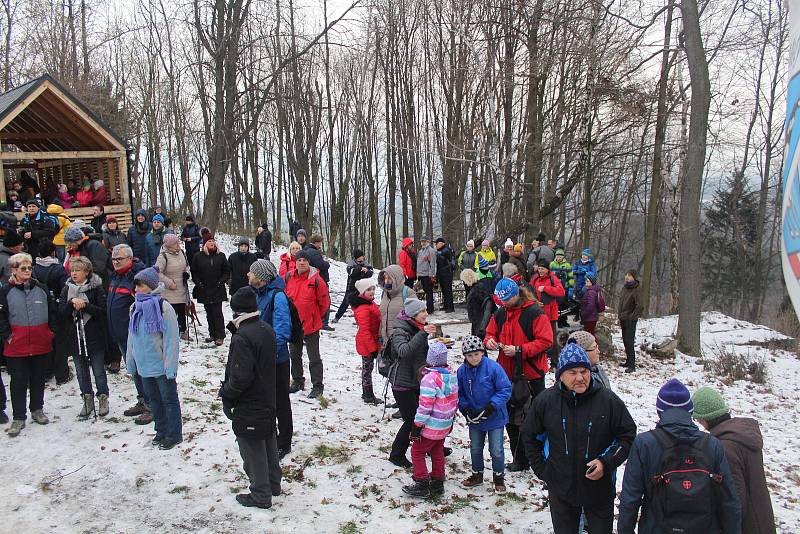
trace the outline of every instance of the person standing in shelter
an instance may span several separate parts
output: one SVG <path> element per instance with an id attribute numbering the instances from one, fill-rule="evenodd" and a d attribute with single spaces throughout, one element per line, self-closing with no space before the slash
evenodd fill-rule
<path id="1" fill-rule="evenodd" d="M 199 225 L 195 222 L 195 218 L 191 215 L 186 215 L 184 225 L 181 231 L 180 238 L 184 243 L 186 255 L 190 265 L 193 258 L 200 250 L 202 239 Z"/>
<path id="2" fill-rule="evenodd" d="M 50 216 L 41 210 L 41 205 L 38 199 L 33 198 L 26 202 L 26 207 L 27 213 L 20 223 L 21 233 L 25 243 L 26 249 L 33 258 L 38 254 L 40 240 L 52 240 L 58 231 L 58 225 L 55 218 Z"/>
<path id="3" fill-rule="evenodd" d="M 76 195 L 76 201 L 79 203 L 80 207 L 90 207 L 94 196 L 92 189 L 92 184 L 90 180 L 86 174 L 86 179 L 83 181 L 82 188 Z"/>
<path id="4" fill-rule="evenodd" d="M 350 301 L 353 297 L 358 295 L 355 285 L 359 280 L 372 278 L 374 271 L 372 267 L 366 263 L 365 255 L 363 251 L 359 249 L 354 249 L 352 255 L 352 260 L 348 262 L 346 269 L 348 277 L 346 289 L 344 297 L 335 315 L 332 323 L 337 323 L 342 317 L 350 304 Z"/>
<path id="5" fill-rule="evenodd" d="M 290 378 L 290 356 L 288 345 L 292 335 L 292 320 L 288 297 L 286 296 L 284 279 L 278 276 L 274 264 L 266 259 L 259 259 L 252 264 L 248 273 L 248 283 L 255 292 L 261 320 L 272 326 L 276 340 L 276 406 L 278 455 L 281 459 L 291 451 L 292 445 L 293 423 L 292 412 L 289 394 Z"/>
<path id="6" fill-rule="evenodd" d="M 174 234 L 166 234 L 164 238 L 163 247 L 154 265 L 158 268 L 160 281 L 165 286 L 161 297 L 172 306 L 178 319 L 179 331 L 182 340 L 189 341 L 189 335 L 187 325 L 187 306 L 189 299 L 188 281 L 190 276 L 188 257 L 181 248 L 180 238 Z"/>
<path id="7" fill-rule="evenodd" d="M 376 284 L 370 279 L 361 279 L 355 283 L 356 294 L 351 297 L 351 303 L 356 324 L 358 328 L 355 340 L 356 344 L 356 352 L 361 356 L 362 362 L 361 370 L 362 400 L 367 404 L 375 405 L 383 403 L 374 396 L 372 377 L 375 360 L 381 348 L 380 338 L 381 312 L 375 301 Z"/>
<path id="8" fill-rule="evenodd" d="M 228 327 L 232 335 L 224 379 L 220 391 L 225 415 L 232 421 L 232 426 L 243 462 L 243 467 L 250 483 L 250 493 L 238 493 L 235 500 L 244 507 L 271 508 L 272 498 L 281 494 L 281 473 L 275 427 L 276 399 L 276 340 L 274 330 L 259 317 L 256 294 L 251 287 L 245 286 L 231 296 L 231 306 L 234 316 Z"/>
<path id="9" fill-rule="evenodd" d="M 294 303 L 303 324 L 304 336 L 302 342 L 290 343 L 291 368 L 292 382 L 289 391 L 294 393 L 305 389 L 305 382 L 302 357 L 304 345 L 307 351 L 309 362 L 309 369 L 312 385 L 308 398 L 318 399 L 324 395 L 324 370 L 320 350 L 320 331 L 322 327 L 322 318 L 330 306 L 328 286 L 317 269 L 311 266 L 309 252 L 304 250 L 297 253 L 295 270 L 285 276 L 286 294 Z"/>
<path id="10" fill-rule="evenodd" d="M 98 179 L 93 182 L 93 194 L 90 203 L 93 207 L 94 206 L 104 207 L 108 200 L 108 191 L 103 180 L 102 179 Z M 97 228 L 98 233 L 103 230 Z"/>
<path id="11" fill-rule="evenodd" d="M 695 391 L 691 398 L 694 407 L 693 418 L 707 431 L 722 442 L 742 509 L 741 532 L 751 534 L 775 534 L 776 530 L 771 498 L 766 479 L 763 460 L 763 440 L 758 421 L 752 418 L 740 417 L 732 417 L 728 406 L 721 394 L 714 389 L 706 386 Z"/>
<path id="12" fill-rule="evenodd" d="M 417 264 L 417 255 L 414 246 L 414 240 L 409 237 L 403 237 L 401 244 L 401 249 L 398 253 L 398 262 L 406 279 L 404 284 L 412 290 L 417 278 L 416 266 Z"/>
<path id="13" fill-rule="evenodd" d="M 236 245 L 238 250 L 228 257 L 228 261 L 230 265 L 231 273 L 229 292 L 231 296 L 239 289 L 248 285 L 247 276 L 250 267 L 258 258 L 250 249 L 250 240 L 246 237 L 240 237 L 237 241 Z"/>
<path id="14" fill-rule="evenodd" d="M 453 291 L 453 278 L 455 267 L 455 256 L 443 237 L 438 237 L 435 242 L 436 254 L 436 279 L 441 289 L 443 304 L 442 308 L 444 312 L 454 312 Z"/>
<path id="15" fill-rule="evenodd" d="M 433 289 L 437 273 L 437 257 L 435 249 L 430 245 L 430 239 L 426 236 L 420 237 L 420 249 L 417 254 L 416 273 L 425 293 L 428 314 L 434 313 L 434 300 Z"/>
<path id="16" fill-rule="evenodd" d="M 637 323 L 643 312 L 642 307 L 642 302 L 641 291 L 636 271 L 631 270 L 626 273 L 624 283 L 619 300 L 618 313 L 618 318 L 622 332 L 622 336 L 626 354 L 626 358 L 625 362 L 621 364 L 625 369 L 627 373 L 635 372 L 636 367 L 635 356 L 636 352 L 635 341 Z"/>
<path id="17" fill-rule="evenodd" d="M 190 266 L 191 275 L 195 286 L 193 290 L 193 297 L 203 304 L 206 313 L 209 335 L 205 340 L 208 344 L 212 342 L 218 346 L 223 344 L 225 337 L 225 326 L 222 305 L 228 299 L 225 285 L 230 279 L 230 266 L 224 253 L 219 250 L 213 234 L 209 232 L 203 236 L 203 247 L 201 252 L 195 255 Z"/>
<path id="18" fill-rule="evenodd" d="M 558 299 L 565 296 L 565 291 L 557 277 L 550 273 L 549 267 L 550 263 L 546 259 L 542 259 L 536 264 L 537 273 L 531 280 L 531 284 L 536 296 L 549 320 L 553 334 L 553 344 L 549 351 L 550 355 L 551 367 L 555 369 L 557 365 L 559 348 L 558 347 L 557 334 L 559 313 L 558 306 Z"/>

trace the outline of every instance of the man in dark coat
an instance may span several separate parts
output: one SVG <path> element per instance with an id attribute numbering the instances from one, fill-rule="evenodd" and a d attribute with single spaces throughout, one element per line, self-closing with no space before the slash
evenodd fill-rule
<path id="1" fill-rule="evenodd" d="M 44 212 L 41 208 L 40 201 L 34 198 L 27 201 L 26 204 L 27 214 L 20 223 L 22 236 L 26 244 L 26 249 L 31 256 L 37 257 L 39 250 L 39 244 L 41 240 L 52 240 L 58 230 L 58 225 L 55 220 Z"/>
<path id="2" fill-rule="evenodd" d="M 618 315 L 619 324 L 621 328 L 623 341 L 626 354 L 626 361 L 620 365 L 625 368 L 627 373 L 631 373 L 635 371 L 635 339 L 637 323 L 643 312 L 642 307 L 642 301 L 640 285 L 635 270 L 629 270 L 625 276 L 625 281 L 619 298 Z"/>
<path id="3" fill-rule="evenodd" d="M 149 258 L 149 250 L 147 242 L 147 238 L 151 230 L 151 225 L 147 216 L 147 211 L 143 209 L 138 209 L 134 215 L 134 223 L 128 228 L 127 242 L 133 251 L 134 257 L 139 259 L 145 266 L 153 264 L 157 258 Z"/>
<path id="4" fill-rule="evenodd" d="M 258 259 L 256 255 L 250 251 L 250 240 L 245 237 L 240 237 L 237 242 L 238 251 L 233 253 L 227 258 L 230 265 L 231 275 L 229 291 L 232 297 L 239 289 L 248 285 L 247 274 L 253 262 Z"/>
<path id="5" fill-rule="evenodd" d="M 302 224 L 299 220 L 295 220 L 289 219 L 289 231 L 290 241 L 297 240 L 297 236 L 298 232 L 302 229 Z"/>
<path id="6" fill-rule="evenodd" d="M 193 297 L 203 304 L 205 309 L 208 323 L 209 336 L 204 340 L 208 343 L 214 342 L 217 346 L 222 346 L 225 336 L 225 327 L 222 309 L 222 303 L 227 300 L 227 293 L 225 285 L 230 279 L 231 272 L 229 263 L 224 253 L 219 251 L 213 234 L 209 232 L 203 235 L 203 247 L 200 253 L 195 255 L 190 266 L 191 275 L 194 282 Z"/>
<path id="7" fill-rule="evenodd" d="M 303 250 L 308 253 L 309 260 L 309 264 L 314 267 L 319 271 L 320 278 L 325 282 L 330 292 L 329 275 L 329 270 L 330 266 L 329 262 L 325 260 L 321 250 L 323 242 L 322 235 L 315 234 L 311 236 L 308 246 L 304 246 Z M 329 331 L 334 331 L 334 328 L 329 325 L 330 310 L 328 309 L 322 318 L 322 330 Z M 329 298 L 330 301 L 330 293 Z"/>
<path id="8" fill-rule="evenodd" d="M 437 258 L 436 279 L 441 289 L 443 302 L 443 311 L 448 312 L 454 312 L 453 291 L 453 279 L 455 267 L 455 256 L 443 237 L 438 237 L 435 242 L 435 246 L 437 253 Z"/>
<path id="9" fill-rule="evenodd" d="M 103 287 L 108 287 L 110 279 L 110 274 L 108 268 L 110 262 L 108 250 L 103 246 L 102 242 L 92 239 L 85 235 L 81 229 L 74 226 L 67 229 L 64 235 L 65 246 L 67 251 L 67 256 L 78 255 L 88 258 L 92 264 L 93 272 L 101 277 L 103 283 Z"/>
<path id="10" fill-rule="evenodd" d="M 763 440 L 758 421 L 750 418 L 731 416 L 729 407 L 720 393 L 709 387 L 701 387 L 691 396 L 694 407 L 693 417 L 713 436 L 720 440 L 725 450 L 725 455 L 729 465 L 742 509 L 742 532 L 749 534 L 775 534 L 776 530 L 771 498 L 765 475 L 763 460 Z"/>
<path id="11" fill-rule="evenodd" d="M 348 276 L 346 291 L 342 302 L 337 311 L 332 323 L 337 323 L 348 309 L 349 303 L 351 297 L 358 294 L 355 288 L 355 283 L 362 279 L 367 279 L 372 277 L 374 273 L 373 266 L 366 264 L 365 255 L 363 251 L 359 249 L 354 249 L 352 255 L 352 260 L 348 262 L 346 269 Z"/>
<path id="12" fill-rule="evenodd" d="M 257 257 L 269 260 L 272 247 L 272 235 L 268 227 L 268 223 L 264 221 L 257 231 L 257 235 L 255 239 L 255 244 L 258 249 Z"/>
<path id="13" fill-rule="evenodd" d="M 577 533 L 582 509 L 585 513 L 589 534 L 612 534 L 615 492 L 614 470 L 625 461 L 636 434 L 636 426 L 624 403 L 610 390 L 603 387 L 591 377 L 591 364 L 585 351 L 575 343 L 569 343 L 561 353 L 555 384 L 536 397 L 521 430 L 521 438 L 524 442 L 530 465 L 538 478 L 547 484 L 554 534 L 573 534 Z M 549 455 L 545 455 L 544 438 L 549 442 Z"/>
<path id="14" fill-rule="evenodd" d="M 674 377 L 660 388 L 656 402 L 656 408 L 659 418 L 656 429 L 638 435 L 633 443 L 625 470 L 620 499 L 617 534 L 633 534 L 634 530 L 639 534 L 666 534 L 673 531 L 671 527 L 659 523 L 653 508 L 654 477 L 660 474 L 662 453 L 666 450 L 661 440 L 668 440 L 673 444 L 683 443 L 703 446 L 699 441 L 707 437 L 703 451 L 710 464 L 711 478 L 720 477 L 718 486 L 713 494 L 712 524 L 703 531 L 709 534 L 741 534 L 741 508 L 724 449 L 719 440 L 700 431 L 692 420 L 693 406 L 688 389 Z"/>
<path id="15" fill-rule="evenodd" d="M 179 236 L 184 243 L 187 258 L 190 265 L 195 254 L 199 252 L 201 244 L 200 228 L 192 215 L 187 215 L 185 218 L 185 223 Z"/>
<path id="16" fill-rule="evenodd" d="M 235 317 L 228 326 L 232 336 L 224 380 L 220 391 L 225 415 L 232 421 L 232 426 L 250 483 L 250 493 L 237 494 L 236 500 L 245 507 L 271 508 L 273 497 L 281 494 L 281 472 L 277 447 L 275 424 L 276 400 L 276 338 L 272 327 L 260 320 L 256 294 L 248 285 L 235 292 L 231 299 L 231 307 Z"/>

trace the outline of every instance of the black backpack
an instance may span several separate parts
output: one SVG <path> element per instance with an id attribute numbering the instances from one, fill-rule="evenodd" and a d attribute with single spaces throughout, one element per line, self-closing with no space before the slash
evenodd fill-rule
<path id="1" fill-rule="evenodd" d="M 717 500 L 716 495 L 723 480 L 722 476 L 713 472 L 712 462 L 706 452 L 710 434 L 703 433 L 701 437 L 693 441 L 677 440 L 661 428 L 657 428 L 651 432 L 662 448 L 657 474 L 650 480 L 652 491 L 652 509 L 656 522 L 666 532 L 678 534 L 706 534 L 714 524 L 714 520 Z"/>
<path id="2" fill-rule="evenodd" d="M 291 335 L 289 341 L 291 343 L 301 343 L 304 338 L 304 333 L 302 320 L 301 320 L 297 309 L 291 298 L 287 296 L 286 299 L 288 304 L 291 320 Z M 281 289 L 276 289 L 273 293 L 271 302 L 273 313 L 274 315 L 275 303 L 275 299 L 278 292 L 283 293 Z"/>
<path id="3" fill-rule="evenodd" d="M 523 362 L 521 353 L 517 352 L 514 359 L 514 372 L 511 379 L 512 385 L 512 395 L 510 400 L 510 404 L 515 407 L 519 407 L 523 408 L 529 404 L 532 398 L 532 393 L 528 381 L 524 375 Z M 543 313 L 540 307 L 536 305 L 525 307 L 521 312 L 519 322 L 525 336 L 528 341 L 532 341 L 535 337 L 533 331 L 533 321 Z M 499 338 L 507 318 L 507 312 L 505 307 L 500 307 L 494 313 L 494 317 L 497 328 L 497 338 Z M 545 374 L 535 367 L 531 367 L 543 378 Z"/>
<path id="4" fill-rule="evenodd" d="M 377 359 L 377 366 L 379 374 L 388 379 L 393 370 L 396 366 L 396 356 L 392 348 L 393 343 L 390 336 L 390 338 L 380 352 Z"/>

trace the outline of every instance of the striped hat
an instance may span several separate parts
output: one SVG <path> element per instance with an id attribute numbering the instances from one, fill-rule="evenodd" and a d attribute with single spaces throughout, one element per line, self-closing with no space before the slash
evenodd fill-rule
<path id="1" fill-rule="evenodd" d="M 676 408 L 682 409 L 691 414 L 694 408 L 691 398 L 691 394 L 684 384 L 676 378 L 672 378 L 661 387 L 658 394 L 656 402 L 656 408 L 658 415 L 662 414 L 666 410 Z"/>

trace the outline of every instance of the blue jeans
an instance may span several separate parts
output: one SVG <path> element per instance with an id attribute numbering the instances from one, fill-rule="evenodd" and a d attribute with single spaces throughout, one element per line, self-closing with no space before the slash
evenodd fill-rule
<path id="1" fill-rule="evenodd" d="M 162 437 L 172 441 L 178 442 L 182 441 L 182 425 L 180 405 L 177 392 L 177 383 L 175 379 L 169 379 L 163 375 L 156 377 L 141 377 L 142 382 L 150 402 L 149 406 L 154 422 L 156 437 Z"/>
<path id="2" fill-rule="evenodd" d="M 98 395 L 104 394 L 108 396 L 109 392 L 106 372 L 105 369 L 105 355 L 103 350 L 90 352 L 89 357 L 90 362 L 86 362 L 86 356 L 76 355 L 72 357 L 81 394 L 93 394 L 92 385 L 89 369 L 90 365 L 94 379 Z"/>
<path id="3" fill-rule="evenodd" d="M 478 473 L 483 473 L 484 469 L 484 461 L 483 452 L 486 436 L 488 435 L 489 448 L 492 464 L 492 469 L 495 474 L 503 474 L 505 469 L 504 458 L 504 428 L 502 427 L 488 431 L 481 431 L 471 425 L 469 429 L 471 461 L 472 465 L 472 471 Z"/>
<path id="4" fill-rule="evenodd" d="M 137 400 L 143 402 L 149 409 L 150 403 L 148 393 L 146 392 L 142 382 L 142 378 L 137 372 L 133 376 L 135 386 L 137 393 Z M 123 359 L 126 360 L 127 345 L 118 342 L 118 346 Z"/>

